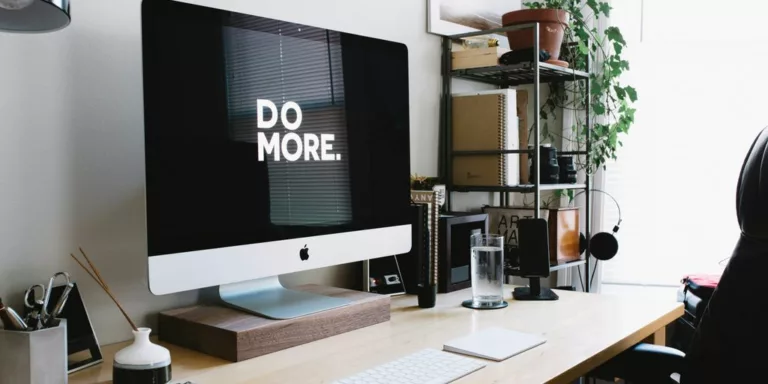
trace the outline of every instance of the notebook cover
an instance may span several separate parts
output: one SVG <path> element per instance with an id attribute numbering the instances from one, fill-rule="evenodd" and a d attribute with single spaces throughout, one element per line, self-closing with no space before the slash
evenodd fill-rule
<path id="1" fill-rule="evenodd" d="M 500 90 L 466 95 L 454 95 L 452 103 L 452 146 L 454 151 L 488 150 L 517 149 L 519 144 L 515 114 L 515 90 Z M 482 156 L 462 156 L 453 158 L 453 181 L 455 185 L 484 186 L 515 185 L 519 183 L 519 154 Z"/>
<path id="2" fill-rule="evenodd" d="M 546 339 L 541 335 L 521 332 L 498 327 L 494 327 L 473 333 L 467 336 L 455 339 L 445 343 L 443 348 L 445 351 L 463 354 L 495 361 L 502 361 L 545 343 Z"/>
<path id="3" fill-rule="evenodd" d="M 503 185 L 500 180 L 503 180 L 502 164 L 500 163 L 499 156 L 469 156 L 465 157 L 458 157 L 454 159 L 453 170 L 453 183 L 457 185 L 468 186 L 494 186 Z"/>

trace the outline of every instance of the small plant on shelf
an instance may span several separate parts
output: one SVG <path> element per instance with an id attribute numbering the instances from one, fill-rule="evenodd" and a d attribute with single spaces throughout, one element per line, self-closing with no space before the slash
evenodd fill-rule
<path id="1" fill-rule="evenodd" d="M 609 17 L 611 9 L 610 3 L 596 0 L 542 0 L 525 2 L 524 6 L 531 9 L 560 9 L 570 13 L 570 18 L 566 26 L 564 41 L 569 42 L 562 50 L 561 59 L 569 62 L 572 68 L 583 71 L 588 70 L 587 63 L 591 63 L 589 86 L 589 93 L 583 81 L 572 82 L 567 84 L 559 83 L 550 85 L 550 94 L 546 101 L 542 103 L 541 116 L 545 121 L 541 132 L 545 139 L 553 139 L 553 134 L 548 130 L 549 121 L 556 119 L 556 111 L 561 108 L 582 111 L 589 105 L 593 118 L 591 126 L 591 164 L 578 164 L 581 168 L 592 174 L 600 167 L 604 167 L 607 161 L 616 159 L 617 149 L 622 146 L 622 135 L 627 134 L 634 121 L 635 109 L 633 105 L 638 96 L 634 87 L 621 84 L 620 79 L 622 74 L 629 69 L 629 62 L 621 55 L 627 44 L 619 28 L 615 26 L 607 27 L 601 35 L 596 26 L 599 19 Z M 577 116 L 572 130 L 579 148 L 584 150 L 587 127 L 583 117 Z"/>
<path id="2" fill-rule="evenodd" d="M 413 174 L 410 178 L 411 182 L 411 190 L 432 190 L 435 185 L 439 184 L 439 179 L 435 177 L 431 177 L 423 176 L 417 174 Z"/>

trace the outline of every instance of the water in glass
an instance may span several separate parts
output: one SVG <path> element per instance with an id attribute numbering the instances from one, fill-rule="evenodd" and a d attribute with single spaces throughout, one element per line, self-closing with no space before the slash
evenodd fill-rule
<path id="1" fill-rule="evenodd" d="M 472 282 L 473 300 L 481 305 L 486 304 L 493 304 L 501 302 L 503 298 L 503 283 L 504 277 L 503 264 L 503 248 L 500 246 L 480 245 L 471 247 L 472 259 L 472 274 Z"/>

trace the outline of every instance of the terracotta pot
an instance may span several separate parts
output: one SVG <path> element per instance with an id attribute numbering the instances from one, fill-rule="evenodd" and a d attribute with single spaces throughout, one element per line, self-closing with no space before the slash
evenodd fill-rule
<path id="1" fill-rule="evenodd" d="M 558 60 L 559 56 L 565 28 L 569 20 L 569 15 L 565 10 L 551 9 L 525 9 L 511 12 L 503 15 L 502 20 L 502 25 L 507 26 L 536 22 L 540 22 L 540 48 L 548 51 L 552 60 Z M 534 44 L 533 33 L 533 28 L 513 31 L 506 32 L 511 50 L 532 49 Z"/>

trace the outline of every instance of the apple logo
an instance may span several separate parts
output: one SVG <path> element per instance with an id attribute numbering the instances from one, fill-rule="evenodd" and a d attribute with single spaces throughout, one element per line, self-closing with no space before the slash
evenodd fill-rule
<path id="1" fill-rule="evenodd" d="M 303 262 L 304 261 L 308 260 L 309 256 L 309 250 L 305 243 L 304 249 L 303 247 L 300 251 L 300 258 Z"/>

